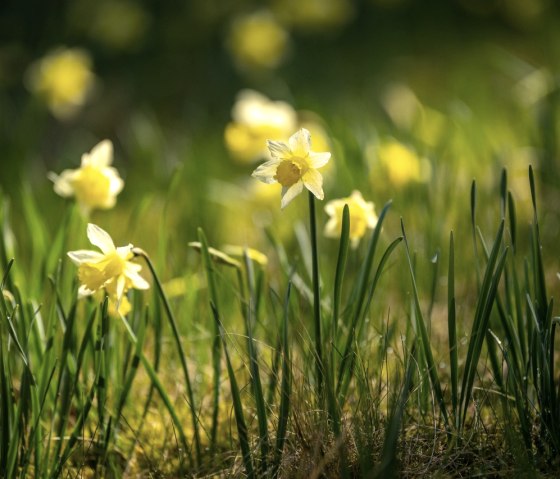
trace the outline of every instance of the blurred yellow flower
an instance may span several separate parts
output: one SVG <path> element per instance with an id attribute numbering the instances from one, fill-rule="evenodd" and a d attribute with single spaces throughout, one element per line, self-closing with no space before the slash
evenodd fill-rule
<path id="1" fill-rule="evenodd" d="M 403 83 L 391 83 L 386 88 L 381 97 L 381 102 L 384 109 L 394 124 L 399 128 L 405 130 L 410 130 L 420 114 L 422 109 L 422 105 L 413 90 Z"/>
<path id="2" fill-rule="evenodd" d="M 88 53 L 80 49 L 59 48 L 53 51 L 46 56 L 31 65 L 26 75 L 26 83 L 31 91 L 43 97 L 54 116 L 61 119 L 65 119 L 74 115 L 83 105 L 92 89 L 95 79 L 94 75 L 91 70 L 92 62 Z"/>
<path id="3" fill-rule="evenodd" d="M 223 249 L 225 253 L 229 255 L 234 256 L 244 257 L 245 253 L 246 253 L 250 260 L 254 261 L 262 266 L 266 266 L 268 264 L 268 260 L 267 256 L 263 253 L 253 248 L 244 247 L 235 245 L 225 245 Z"/>
<path id="4" fill-rule="evenodd" d="M 121 247 L 115 247 L 113 241 L 108 233 L 99 227 L 90 223 L 87 227 L 87 235 L 90 242 L 102 251 L 81 250 L 73 251 L 67 253 L 72 262 L 78 266 L 78 277 L 81 284 L 79 290 L 79 297 L 88 296 L 104 288 L 110 298 L 115 301 L 119 307 L 125 292 L 132 288 L 144 290 L 149 288 L 149 284 L 140 275 L 141 266 L 131 261 L 134 256 L 131 244 Z"/>
<path id="5" fill-rule="evenodd" d="M 359 241 L 365 234 L 368 228 L 372 229 L 377 225 L 378 218 L 374 210 L 374 204 L 371 202 L 366 202 L 361 193 L 355 189 L 349 197 L 329 201 L 325 206 L 325 211 L 330 217 L 325 227 L 324 235 L 333 238 L 339 238 L 342 230 L 342 219 L 344 206 L 348 204 L 350 221 L 349 237 L 354 248 L 358 245 Z"/>
<path id="6" fill-rule="evenodd" d="M 410 182 L 419 182 L 426 181 L 431 174 L 431 170 L 429 162 L 425 159 L 421 158 L 415 151 L 394 139 L 390 139 L 377 147 L 377 157 L 386 172 L 391 183 L 397 187 L 402 186 Z"/>
<path id="7" fill-rule="evenodd" d="M 237 17 L 232 24 L 227 43 L 237 65 L 243 69 L 272 69 L 277 67 L 282 61 L 286 55 L 289 43 L 289 34 L 269 11 L 263 10 L 247 15 Z"/>
<path id="8" fill-rule="evenodd" d="M 54 183 L 54 191 L 62 197 L 75 197 L 82 210 L 87 215 L 93 208 L 108 209 L 115 205 L 117 196 L 123 188 L 124 184 L 116 169 L 110 166 L 113 158 L 113 146 L 111 141 L 105 140 L 95 146 L 90 152 L 82 155 L 80 168 L 73 170 L 65 170 L 59 175 L 50 172 L 49 177 Z"/>
<path id="9" fill-rule="evenodd" d="M 243 162 L 250 162 L 267 155 L 266 139 L 285 140 L 297 127 L 297 116 L 295 111 L 288 103 L 280 101 L 272 101 L 265 96 L 253 90 L 243 90 L 238 94 L 236 102 L 232 110 L 233 121 L 226 126 L 224 137 L 226 145 L 233 157 Z"/>
<path id="10" fill-rule="evenodd" d="M 318 170 L 328 162 L 331 156 L 330 152 L 311 152 L 311 139 L 309 131 L 303 128 L 290 137 L 288 143 L 268 140 L 268 146 L 272 159 L 259 166 L 251 175 L 266 184 L 278 183 L 282 185 L 281 200 L 282 209 L 303 190 L 304 186 L 316 197 L 321 200 L 325 197 L 322 188 L 323 179 Z"/>

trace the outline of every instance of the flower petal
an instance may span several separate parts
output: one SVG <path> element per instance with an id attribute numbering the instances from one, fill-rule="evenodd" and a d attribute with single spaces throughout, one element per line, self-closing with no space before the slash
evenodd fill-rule
<path id="1" fill-rule="evenodd" d="M 148 282 L 141 276 L 138 273 L 132 266 L 137 266 L 133 263 L 127 263 L 125 267 L 125 273 L 126 277 L 130 280 L 133 288 L 142 290 L 149 289 L 150 286 Z"/>
<path id="2" fill-rule="evenodd" d="M 303 188 L 303 184 L 300 180 L 289 188 L 282 188 L 281 198 L 281 209 L 285 208 L 296 196 L 302 192 Z"/>
<path id="3" fill-rule="evenodd" d="M 269 184 L 277 182 L 274 177 L 276 174 L 278 165 L 282 162 L 278 159 L 273 159 L 264 163 L 255 169 L 251 176 L 263 182 Z"/>
<path id="4" fill-rule="evenodd" d="M 331 217 L 325 225 L 324 234 L 327 237 L 334 238 L 338 238 L 340 235 L 340 227 L 339 222 L 337 217 Z"/>
<path id="5" fill-rule="evenodd" d="M 348 202 L 343 199 L 336 199 L 330 201 L 326 203 L 324 210 L 329 216 L 337 215 L 336 214 L 338 209 L 339 209 L 343 210 L 344 206 L 344 205 Z"/>
<path id="6" fill-rule="evenodd" d="M 330 160 L 331 156 L 331 152 L 309 152 L 309 163 L 312 168 L 316 169 L 322 167 Z"/>
<path id="7" fill-rule="evenodd" d="M 90 242 L 94 245 L 100 248 L 100 249 L 105 255 L 115 250 L 115 246 L 109 234 L 98 226 L 94 224 L 89 223 L 87 227 L 87 235 Z"/>
<path id="8" fill-rule="evenodd" d="M 267 140 L 267 145 L 271 155 L 274 158 L 283 159 L 289 157 L 291 154 L 290 146 L 284 142 L 279 141 Z"/>
<path id="9" fill-rule="evenodd" d="M 116 249 L 117 255 L 121 257 L 122 259 L 126 261 L 130 259 L 134 256 L 132 252 L 133 245 L 131 244 L 126 245 L 128 246 L 117 247 Z"/>
<path id="10" fill-rule="evenodd" d="M 74 251 L 69 251 L 67 254 L 74 264 L 79 265 L 83 263 L 90 262 L 96 262 L 101 260 L 104 256 L 103 254 L 96 251 L 86 250 L 78 250 Z"/>
<path id="11" fill-rule="evenodd" d="M 93 166 L 101 167 L 105 167 L 109 166 L 112 162 L 113 158 L 113 143 L 109 140 L 104 140 L 94 146 L 88 156 L 89 164 Z"/>
<path id="12" fill-rule="evenodd" d="M 120 177 L 116 169 L 112 167 L 104 168 L 104 175 L 109 179 L 110 183 L 109 191 L 110 189 L 110 194 L 115 196 L 121 192 L 124 186 L 124 181 Z"/>
<path id="13" fill-rule="evenodd" d="M 81 298 L 92 295 L 95 292 L 93 291 L 88 289 L 86 285 L 81 285 L 79 288 L 78 293 L 78 297 Z"/>
<path id="14" fill-rule="evenodd" d="M 289 145 L 293 156 L 304 158 L 308 155 L 311 147 L 311 136 L 309 130 L 302 128 L 299 130 L 289 138 Z"/>
<path id="15" fill-rule="evenodd" d="M 311 169 L 304 174 L 302 179 L 305 186 L 308 190 L 312 193 L 320 200 L 324 200 L 324 194 L 322 188 L 323 179 L 320 173 L 317 170 Z"/>
<path id="16" fill-rule="evenodd" d="M 64 197 L 72 197 L 75 193 L 72 181 L 76 174 L 76 170 L 64 170 L 59 176 L 54 173 L 49 173 L 48 177 L 54 184 L 54 190 L 57 195 Z"/>

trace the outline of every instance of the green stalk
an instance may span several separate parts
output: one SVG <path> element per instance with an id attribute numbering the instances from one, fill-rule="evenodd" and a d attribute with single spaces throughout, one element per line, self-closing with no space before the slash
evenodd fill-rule
<path id="1" fill-rule="evenodd" d="M 246 305 L 246 316 L 245 314 L 247 340 L 250 363 L 250 375 L 252 387 L 252 391 L 255 399 L 259 432 L 259 439 L 261 451 L 261 461 L 258 470 L 262 471 L 266 471 L 269 452 L 268 424 L 266 410 L 266 406 L 260 378 L 260 373 L 258 361 L 259 352 L 253 337 L 253 326 L 256 322 L 255 289 L 253 271 L 251 262 L 245 250 L 244 255 L 245 270 L 246 270 L 249 293 L 248 303 Z M 242 299 L 244 296 L 243 291 L 241 291 Z"/>
<path id="2" fill-rule="evenodd" d="M 212 345 L 213 385 L 213 402 L 212 421 L 210 435 L 210 456 L 213 457 L 216 448 L 219 412 L 221 369 L 221 344 L 220 333 L 218 323 L 214 322 L 215 326 L 214 335 Z M 219 316 L 219 306 L 217 288 L 214 275 L 214 267 L 208 249 L 208 243 L 203 230 L 199 227 L 198 232 L 199 241 L 201 245 L 201 253 L 204 267 L 206 271 L 211 307 L 217 310 Z"/>
<path id="3" fill-rule="evenodd" d="M 318 262 L 317 234 L 316 227 L 315 196 L 309 191 L 310 232 L 311 239 L 312 261 L 313 302 L 315 339 L 315 356 L 316 362 L 317 392 L 318 400 L 321 401 L 323 385 L 323 358 L 322 349 L 321 326 L 320 291 L 320 284 Z"/>
<path id="4" fill-rule="evenodd" d="M 198 418 L 196 410 L 192 385 L 187 365 L 185 352 L 182 344 L 176 321 L 168 300 L 164 292 L 161 282 L 147 253 L 139 248 L 134 248 L 133 253 L 137 256 L 142 257 L 145 261 L 149 268 L 164 306 L 168 318 L 170 323 L 173 334 L 178 350 L 186 384 L 189 406 L 192 418 L 197 465 L 201 465 L 201 450 Z M 143 364 L 146 365 L 147 361 L 142 357 Z"/>
<path id="5" fill-rule="evenodd" d="M 291 289 L 291 282 L 289 282 L 284 302 L 282 324 L 282 380 L 281 384 L 279 414 L 278 425 L 276 437 L 275 455 L 271 478 L 278 478 L 278 473 L 282 458 L 284 445 L 286 441 L 286 434 L 290 410 L 290 399 L 292 395 L 292 378 L 288 335 L 289 321 L 289 305 Z"/>

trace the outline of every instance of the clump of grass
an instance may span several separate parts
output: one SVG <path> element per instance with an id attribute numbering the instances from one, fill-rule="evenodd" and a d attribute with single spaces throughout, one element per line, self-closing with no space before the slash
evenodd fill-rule
<path id="1" fill-rule="evenodd" d="M 532 225 L 524 229 L 517 223 L 515 202 L 504 171 L 500 184 L 500 203 L 491 244 L 477 224 L 477 183 L 471 189 L 471 221 L 474 261 L 467 261 L 454 232 L 449 234 L 445 304 L 437 307 L 439 254 L 430 278 L 425 279 L 413 250 L 414 232 L 405 230 L 406 215 L 401 221 L 401 235 L 390 238 L 390 203 L 386 204 L 363 252 L 349 251 L 349 207 L 343 210 L 342 230 L 334 268 L 319 253 L 317 231 L 311 228 L 311 270 L 309 281 L 298 260 L 290 258 L 279 243 L 272 240 L 280 265 L 272 278 L 246 254 L 240 262 L 210 248 L 202 229 L 198 234 L 203 287 L 190 298 L 170 299 L 150 257 L 141 248 L 133 251 L 146 262 L 154 280 L 154 294 L 131 292 L 132 313 L 120 321 L 109 316 L 107 298 L 78 300 L 74 272 L 61 260 L 70 240 L 58 232 L 48 253 L 49 236 L 36 215 L 29 190 L 26 211 L 28 228 L 43 231 L 33 243 L 24 275 L 15 247 L 6 207 L 1 219 L 0 254 L 3 272 L 0 290 L 0 475 L 4 477 L 64 477 L 68 474 L 119 477 L 138 470 L 169 477 L 198 477 L 210 474 L 245 477 L 415 477 L 436 473 L 453 476 L 553 473 L 560 467 L 555 461 L 560 445 L 560 388 L 556 372 L 556 327 L 559 321 L 547 288 L 546 252 L 542 249 L 534 172 L 528 170 L 533 212 Z M 60 223 L 71 239 L 77 219 L 71 211 Z M 406 292 L 394 310 L 392 300 L 396 283 Z M 475 293 L 462 297 L 473 276 L 476 280 Z M 152 449 L 154 430 L 162 433 L 162 442 Z"/>

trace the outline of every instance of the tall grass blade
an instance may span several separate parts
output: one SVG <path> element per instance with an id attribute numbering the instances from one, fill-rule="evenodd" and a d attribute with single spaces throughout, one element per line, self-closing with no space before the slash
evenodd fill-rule
<path id="1" fill-rule="evenodd" d="M 458 404 L 458 360 L 457 339 L 456 316 L 455 281 L 455 266 L 454 237 L 453 232 L 451 232 L 449 242 L 448 288 L 448 330 L 449 352 L 450 364 L 451 386 L 451 400 L 454 419 L 457 420 Z"/>
<path id="2" fill-rule="evenodd" d="M 464 370 L 463 377 L 460 400 L 460 420 L 458 423 L 461 430 L 464 425 L 466 418 L 468 407 L 472 399 L 472 390 L 479 358 L 482 350 L 482 346 L 485 338 L 492 309 L 497 292 L 498 286 L 505 263 L 508 249 L 504 249 L 503 253 L 499 257 L 504 229 L 504 220 L 502 220 L 488 261 L 482 285 L 480 289 L 472 327 Z"/>
<path id="3" fill-rule="evenodd" d="M 374 277 L 369 289 L 367 300 L 357 323 L 352 325 L 351 332 L 358 330 L 353 335 L 355 341 L 361 338 L 366 316 L 369 310 L 377 285 L 384 270 L 385 265 L 389 259 L 392 253 L 404 237 L 398 237 L 388 246 L 383 255 L 376 270 Z M 350 354 L 350 360 L 346 362 L 342 361 L 339 372 L 339 383 L 337 383 L 337 394 L 340 405 L 344 404 L 346 399 L 347 393 L 353 374 L 353 370 L 355 362 L 356 351 L 349 350 L 347 354 Z M 355 343 L 350 347 L 356 347 Z M 348 357 L 344 354 L 343 358 Z M 345 366 L 345 370 L 341 369 Z"/>
<path id="4" fill-rule="evenodd" d="M 239 389 L 228 351 L 224 330 L 219 318 L 217 309 L 211 305 L 214 316 L 219 332 L 225 356 L 229 379 L 235 416 L 239 440 L 244 464 L 248 479 L 255 479 L 255 475 L 247 428 L 243 412 L 244 408 L 242 403 Z"/>
<path id="5" fill-rule="evenodd" d="M 202 453 L 200 440 L 199 423 L 192 384 L 187 364 L 186 354 L 184 350 L 176 320 L 158 275 L 157 274 L 150 258 L 146 252 L 138 248 L 134 248 L 133 253 L 143 258 L 147 264 L 153 278 L 170 324 L 178 352 L 179 357 L 187 390 L 188 404 L 191 413 L 191 417 L 193 428 L 195 452 L 197 462 L 200 466 Z"/>
<path id="6" fill-rule="evenodd" d="M 370 477 L 377 479 L 381 479 L 398 477 L 398 461 L 397 457 L 398 447 L 398 439 L 402 426 L 404 413 L 408 398 L 412 388 L 414 367 L 415 360 L 413 360 L 416 352 L 414 344 L 407 363 L 404 381 L 399 395 L 388 422 L 385 438 L 381 455 L 380 463 L 375 469 L 373 473 Z"/>
<path id="7" fill-rule="evenodd" d="M 212 345 L 213 388 L 213 404 L 212 421 L 210 435 L 210 443 L 211 455 L 214 451 L 216 446 L 219 414 L 220 381 L 221 375 L 221 348 L 220 333 L 218 323 L 214 322 L 215 327 Z M 219 305 L 217 288 L 214 273 L 214 265 L 210 257 L 208 250 L 208 245 L 204 231 L 200 228 L 198 230 L 198 238 L 201 245 L 201 250 L 203 265 L 206 275 L 209 292 L 210 301 L 219 313 Z"/>
<path id="8" fill-rule="evenodd" d="M 291 284 L 289 281 L 284 302 L 282 325 L 282 378 L 280 392 L 280 400 L 278 426 L 276 435 L 275 454 L 274 463 L 272 469 L 272 478 L 278 477 L 278 471 L 281 463 L 286 436 L 288 422 L 290 410 L 290 400 L 292 396 L 292 380 L 290 354 L 289 339 L 288 335 L 289 331 L 289 306 L 291 290 Z"/>
<path id="9" fill-rule="evenodd" d="M 317 384 L 316 389 L 317 400 L 320 405 L 323 399 L 324 366 L 323 349 L 321 310 L 320 281 L 318 257 L 317 233 L 315 203 L 315 197 L 310 191 L 308 194 L 310 218 L 310 233 L 312 261 L 313 308 L 314 329 L 315 349 L 316 373 Z"/>
<path id="10" fill-rule="evenodd" d="M 350 219 L 349 208 L 347 204 L 345 204 L 343 209 L 339 247 L 334 281 L 333 304 L 333 309 L 331 333 L 332 337 L 331 336 L 332 347 L 331 352 L 334 352 L 334 346 L 338 333 L 338 323 L 339 319 L 341 298 L 343 281 L 347 259 L 349 242 Z M 331 354 L 331 359 L 332 373 L 334 373 L 334 354 Z"/>
<path id="11" fill-rule="evenodd" d="M 256 322 L 255 297 L 255 289 L 253 271 L 251 261 L 246 250 L 244 256 L 245 267 L 247 274 L 249 289 L 249 297 L 246 309 L 246 325 L 248 349 L 249 354 L 250 374 L 253 394 L 255 399 L 259 432 L 259 441 L 261 449 L 261 459 L 258 470 L 262 472 L 266 471 L 269 452 L 268 424 L 265 400 L 260 375 L 258 359 L 259 353 L 253 337 L 253 326 Z"/>
<path id="12" fill-rule="evenodd" d="M 158 377 L 154 368 L 142 351 L 141 353 L 140 360 L 151 381 L 163 402 L 173 421 L 174 426 L 177 430 L 181 444 L 191 463 L 193 463 L 191 451 L 180 419 L 164 387 Z M 124 316 L 120 315 L 120 318 L 131 341 L 135 345 L 137 344 L 138 340 L 130 325 Z"/>
<path id="13" fill-rule="evenodd" d="M 360 270 L 359 276 L 351 295 L 349 303 L 352 314 L 352 321 L 348 331 L 345 345 L 338 373 L 337 386 L 336 391 L 339 396 L 348 373 L 350 363 L 352 362 L 352 349 L 358 326 L 362 314 L 368 288 L 368 282 L 374 259 L 376 249 L 385 217 L 392 204 L 390 200 L 385 205 L 381 212 L 376 226 L 369 243 L 366 258 Z"/>
<path id="14" fill-rule="evenodd" d="M 405 250 L 410 272 L 413 292 L 413 298 L 415 310 L 414 315 L 417 333 L 419 335 L 421 350 L 426 364 L 426 368 L 428 373 L 435 397 L 438 403 L 447 429 L 449 429 L 449 418 L 442 389 L 437 372 L 437 367 L 435 363 L 431 349 L 428 333 L 421 309 L 415 277 L 403 220 L 401 218 L 401 228 L 405 245 Z"/>

